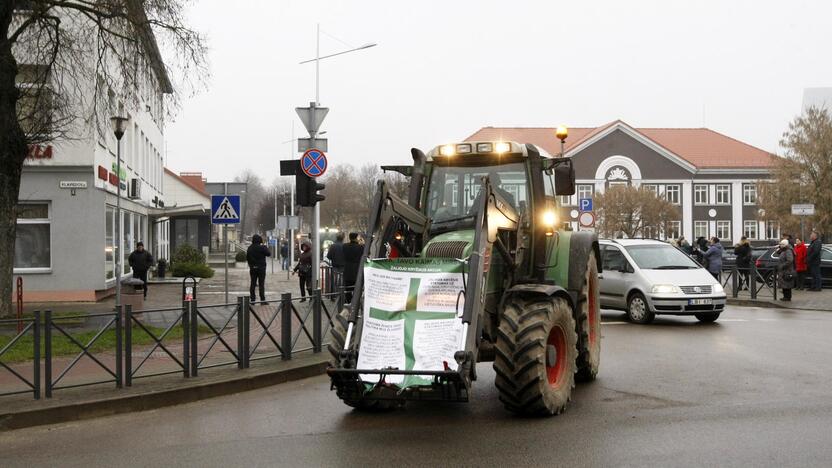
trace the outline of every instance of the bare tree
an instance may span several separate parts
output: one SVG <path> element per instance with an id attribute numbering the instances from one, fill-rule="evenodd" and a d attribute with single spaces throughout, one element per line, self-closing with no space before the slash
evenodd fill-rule
<path id="1" fill-rule="evenodd" d="M 184 23 L 183 0 L 3 0 L 0 4 L 0 316 L 10 315 L 18 201 L 22 170 L 29 144 L 73 139 L 112 138 L 108 129 L 108 117 L 120 109 L 113 109 L 116 100 L 129 109 L 139 106 L 142 91 L 141 86 L 149 76 L 166 75 L 165 65 L 155 58 L 160 55 L 160 48 L 168 52 L 166 63 L 180 72 L 178 84 L 162 83 L 170 91 L 197 88 L 207 74 L 204 38 Z M 166 109 L 176 108 L 175 94 Z"/>
<path id="2" fill-rule="evenodd" d="M 680 220 L 680 211 L 678 207 L 665 199 L 660 197 L 654 192 L 645 188 L 638 188 L 630 186 L 616 186 L 608 188 L 605 192 L 595 196 L 596 209 L 599 216 L 597 226 L 600 234 L 605 237 L 616 237 L 623 235 L 629 238 L 642 237 L 657 237 L 668 232 L 670 222 Z"/>
<path id="3" fill-rule="evenodd" d="M 832 229 L 832 117 L 826 109 L 810 108 L 802 115 L 795 118 L 789 125 L 789 130 L 783 134 L 780 144 L 786 151 L 784 158 L 779 158 L 773 173 L 773 182 L 759 184 L 759 204 L 763 210 L 762 219 L 779 222 L 782 230 L 789 232 L 799 232 L 800 218 L 791 214 L 791 205 L 798 203 L 813 203 L 815 207 L 815 215 L 806 219 L 810 226 L 827 233 Z"/>
<path id="4" fill-rule="evenodd" d="M 255 219 L 262 203 L 266 202 L 267 194 L 260 177 L 253 169 L 245 169 L 234 177 L 234 182 L 242 183 L 246 184 L 246 191 L 241 209 L 242 213 L 240 224 L 240 232 L 244 235 L 253 233 L 258 227 Z"/>

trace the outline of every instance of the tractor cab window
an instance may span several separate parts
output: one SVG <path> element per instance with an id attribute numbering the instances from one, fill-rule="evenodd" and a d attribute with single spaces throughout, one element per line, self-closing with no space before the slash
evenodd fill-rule
<path id="1" fill-rule="evenodd" d="M 496 187 L 496 191 L 519 211 L 524 211 L 528 203 L 528 186 L 524 163 L 513 163 L 496 166 L 472 167 L 454 167 L 434 166 L 431 178 L 427 206 L 428 214 L 432 219 L 434 223 L 464 218 L 473 215 L 473 211 L 480 189 L 480 181 L 483 176 L 489 176 L 492 184 Z"/>

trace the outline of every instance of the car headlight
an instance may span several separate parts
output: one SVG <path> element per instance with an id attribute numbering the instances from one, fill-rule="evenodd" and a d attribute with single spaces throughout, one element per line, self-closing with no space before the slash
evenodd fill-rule
<path id="1" fill-rule="evenodd" d="M 725 292 L 724 291 L 724 289 L 721 283 L 717 283 L 712 286 L 712 292 L 717 294 Z"/>
<path id="2" fill-rule="evenodd" d="M 661 284 L 652 286 L 652 293 L 657 294 L 662 294 L 679 293 L 680 290 L 677 286 L 668 284 Z"/>

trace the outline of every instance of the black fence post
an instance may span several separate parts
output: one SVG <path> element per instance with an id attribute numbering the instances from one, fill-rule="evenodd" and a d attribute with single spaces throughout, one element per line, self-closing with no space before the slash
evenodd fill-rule
<path id="1" fill-rule="evenodd" d="M 194 377 L 198 376 L 198 311 L 197 300 L 190 301 L 190 307 L 189 307 L 191 331 L 190 336 L 191 341 L 190 346 L 191 368 L 191 375 Z"/>
<path id="2" fill-rule="evenodd" d="M 41 311 L 34 311 L 33 346 L 34 344 L 33 353 L 33 383 L 34 399 L 39 400 L 41 396 L 40 365 L 40 348 L 41 344 L 40 339 L 41 328 L 42 324 L 41 319 Z"/>
<path id="3" fill-rule="evenodd" d="M 732 280 L 732 297 L 737 299 L 739 290 L 738 289 L 738 281 L 739 271 L 737 265 L 733 265 L 731 270 Z"/>
<path id="4" fill-rule="evenodd" d="M 244 349 L 244 344 L 243 331 L 244 333 L 243 314 L 244 302 L 243 297 L 238 296 L 236 308 L 237 314 L 237 366 L 239 370 L 245 368 Z"/>
<path id="5" fill-rule="evenodd" d="M 132 325 L 133 321 L 132 316 L 132 305 L 122 305 L 124 312 L 125 322 L 124 335 L 125 347 L 124 370 L 124 376 L 125 386 L 129 387 L 132 386 L 132 361 L 133 357 L 132 344 Z"/>
<path id="6" fill-rule="evenodd" d="M 338 291 L 338 296 L 336 306 L 336 310 L 332 316 L 339 315 L 344 307 L 345 299 L 345 288 L 343 284 L 340 284 Z"/>
<path id="7" fill-rule="evenodd" d="M 312 299 L 313 333 L 313 353 L 320 353 L 322 349 L 322 296 L 321 289 L 315 289 L 312 294 Z"/>
<path id="8" fill-rule="evenodd" d="M 291 331 L 292 317 L 291 293 L 283 293 L 281 297 L 281 354 L 283 360 L 291 360 L 292 335 Z"/>
<path id="9" fill-rule="evenodd" d="M 116 375 L 116 388 L 122 388 L 123 384 L 123 339 L 122 332 L 123 324 L 122 319 L 123 317 L 121 311 L 117 311 L 115 319 L 115 325 L 116 353 L 115 359 Z M 127 305 L 125 309 L 126 313 L 132 313 L 131 305 Z"/>
<path id="10" fill-rule="evenodd" d="M 243 335 L 242 337 L 245 362 L 244 368 L 250 368 L 250 326 L 251 304 L 251 299 L 247 296 L 243 296 Z"/>
<path id="11" fill-rule="evenodd" d="M 773 295 L 773 300 L 778 300 L 778 273 L 776 269 L 774 269 L 771 274 L 772 275 Z"/>
<path id="12" fill-rule="evenodd" d="M 52 313 L 50 309 L 45 312 L 44 341 L 45 363 L 44 365 L 45 383 L 46 384 L 45 393 L 46 398 L 52 398 L 52 340 L 51 336 L 52 322 Z"/>
<path id="13" fill-rule="evenodd" d="M 183 347 L 182 351 L 183 367 L 183 376 L 186 378 L 190 377 L 190 320 L 189 302 L 183 300 L 182 304 L 181 315 L 182 322 L 181 324 L 183 332 L 182 343 Z"/>
<path id="14" fill-rule="evenodd" d="M 757 279 L 758 271 L 756 265 L 756 261 L 752 260 L 750 264 L 749 287 L 752 300 L 756 299 L 757 295 Z"/>

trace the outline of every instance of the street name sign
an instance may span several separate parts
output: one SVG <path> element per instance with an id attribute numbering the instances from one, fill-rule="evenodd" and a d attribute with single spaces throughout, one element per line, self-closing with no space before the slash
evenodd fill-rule
<path id="1" fill-rule="evenodd" d="M 301 170 L 308 176 L 314 178 L 322 176 L 326 171 L 328 163 L 325 153 L 317 148 L 313 148 L 305 152 L 300 159 Z"/>
<path id="2" fill-rule="evenodd" d="M 291 216 L 279 215 L 277 221 L 276 229 L 282 230 L 289 229 L 300 230 L 300 217 L 295 215 Z"/>
<path id="3" fill-rule="evenodd" d="M 211 198 L 211 215 L 212 224 L 240 224 L 240 195 L 235 195 L 223 194 L 221 195 L 212 195 Z"/>
<path id="4" fill-rule="evenodd" d="M 298 152 L 303 153 L 311 149 L 318 149 L 324 152 L 328 152 L 328 140 L 325 138 L 300 138 L 297 140 L 298 146 Z"/>
<path id="5" fill-rule="evenodd" d="M 792 215 L 805 216 L 813 216 L 815 213 L 815 204 L 791 204 L 791 211 Z"/>
<path id="6" fill-rule="evenodd" d="M 88 186 L 86 181 L 60 181 L 58 186 L 62 189 L 86 189 Z"/>

